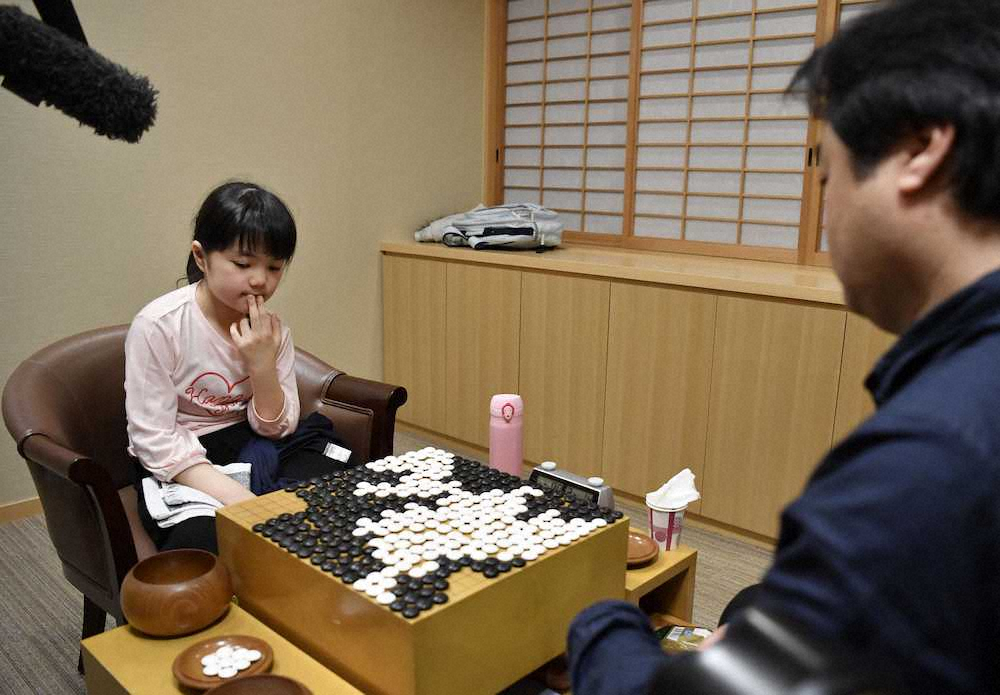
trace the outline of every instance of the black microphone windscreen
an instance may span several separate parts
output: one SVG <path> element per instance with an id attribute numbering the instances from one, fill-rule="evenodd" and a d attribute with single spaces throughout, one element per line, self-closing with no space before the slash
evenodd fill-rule
<path id="1" fill-rule="evenodd" d="M 4 86 L 33 103 L 43 100 L 83 124 L 93 127 L 97 134 L 136 143 L 155 120 L 157 93 L 146 77 L 133 75 L 124 68 L 108 60 L 89 47 L 28 15 L 15 6 L 0 6 L 0 74 L 6 77 Z"/>

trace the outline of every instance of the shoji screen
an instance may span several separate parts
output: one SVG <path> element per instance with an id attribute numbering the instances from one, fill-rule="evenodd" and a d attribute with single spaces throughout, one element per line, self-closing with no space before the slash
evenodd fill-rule
<path id="1" fill-rule="evenodd" d="M 611 0 L 515 0 L 508 4 L 504 170 L 504 199 L 508 202 L 537 202 L 560 212 L 567 230 L 598 234 L 622 235 L 623 223 L 632 3 Z"/>

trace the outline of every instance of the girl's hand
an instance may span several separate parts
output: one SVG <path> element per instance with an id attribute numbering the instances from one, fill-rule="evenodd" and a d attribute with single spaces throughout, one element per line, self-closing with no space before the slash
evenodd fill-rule
<path id="1" fill-rule="evenodd" d="M 248 317 L 230 325 L 230 334 L 251 376 L 263 374 L 268 370 L 275 370 L 277 357 L 281 341 L 281 322 L 278 316 L 264 308 L 264 299 L 258 296 L 249 296 L 248 301 Z"/>

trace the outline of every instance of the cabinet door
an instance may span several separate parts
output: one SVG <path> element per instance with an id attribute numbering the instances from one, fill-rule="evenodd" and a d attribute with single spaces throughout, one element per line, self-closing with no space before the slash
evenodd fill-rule
<path id="1" fill-rule="evenodd" d="M 847 317 L 847 322 L 835 427 L 833 441 L 839 442 L 874 411 L 874 405 L 870 395 L 863 385 L 864 380 L 877 361 L 894 343 L 896 336 L 883 331 L 866 319 L 850 312 Z"/>
<path id="2" fill-rule="evenodd" d="M 385 381 L 405 386 L 408 394 L 407 402 L 399 411 L 398 416 L 401 421 L 436 431 L 443 431 L 445 427 L 444 399 L 445 395 L 445 294 L 446 264 L 438 261 L 383 255 L 383 364 Z"/>
<path id="3" fill-rule="evenodd" d="M 513 270 L 455 263 L 449 263 L 447 271 L 447 345 L 444 353 L 446 357 L 446 399 L 443 405 L 447 419 L 445 435 L 488 448 L 489 406 L 491 395 L 499 393 L 518 393 L 518 358 L 520 321 L 521 272 Z"/>
<path id="4" fill-rule="evenodd" d="M 525 272 L 523 276 L 522 331 L 520 366 L 521 393 L 525 403 L 525 454 L 528 461 L 554 460 L 563 468 L 582 475 L 597 475 L 601 472 L 610 287 L 610 280 Z"/>
<path id="5" fill-rule="evenodd" d="M 710 518 L 775 538 L 781 509 L 799 493 L 812 470 L 831 445 L 846 317 L 844 310 L 816 306 L 736 297 L 719 297 L 718 308 L 702 513 Z"/>
<path id="6" fill-rule="evenodd" d="M 717 297 L 711 293 L 616 282 L 612 284 L 603 470 L 604 478 L 617 489 L 639 496 L 657 488 L 686 466 L 696 474 L 696 484 L 702 488 L 708 421 L 708 408 Z M 699 513 L 700 502 L 689 508 Z"/>

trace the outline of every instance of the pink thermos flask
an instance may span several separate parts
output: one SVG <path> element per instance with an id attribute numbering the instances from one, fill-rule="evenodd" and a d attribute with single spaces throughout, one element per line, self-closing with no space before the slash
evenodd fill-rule
<path id="1" fill-rule="evenodd" d="M 522 476 L 523 454 L 523 402 L 520 396 L 515 394 L 500 394 L 492 396 L 490 406 L 490 426 L 489 467 L 517 476 Z"/>

